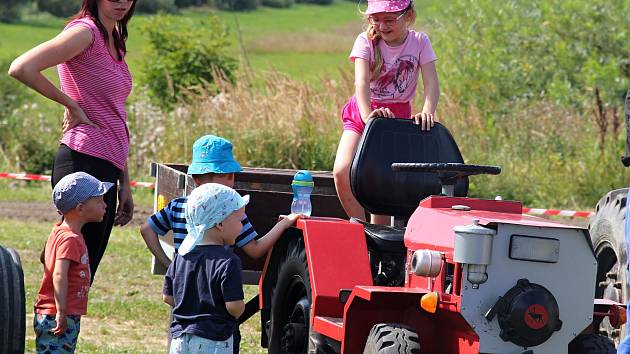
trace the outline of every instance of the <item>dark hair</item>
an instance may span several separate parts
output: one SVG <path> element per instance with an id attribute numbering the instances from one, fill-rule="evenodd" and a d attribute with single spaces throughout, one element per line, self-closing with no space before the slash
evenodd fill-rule
<path id="1" fill-rule="evenodd" d="M 134 0 L 126 15 L 119 21 L 117 23 L 112 34 L 113 36 L 115 48 L 119 52 L 127 53 L 125 43 L 128 36 L 127 24 L 133 15 L 137 1 L 138 0 Z M 98 15 L 98 0 L 83 0 L 79 12 L 70 20 L 73 20 L 88 17 L 92 19 L 103 36 L 106 43 L 109 41 L 109 36 L 104 26 L 100 21 Z"/>

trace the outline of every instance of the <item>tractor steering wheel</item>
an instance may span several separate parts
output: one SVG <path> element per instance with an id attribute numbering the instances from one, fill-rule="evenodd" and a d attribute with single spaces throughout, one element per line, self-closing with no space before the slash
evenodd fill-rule
<path id="1" fill-rule="evenodd" d="M 393 171 L 417 172 L 428 173 L 440 173 L 440 183 L 443 185 L 452 185 L 456 184 L 458 180 L 472 175 L 485 174 L 497 175 L 501 173 L 501 169 L 499 166 L 485 165 L 479 165 L 456 163 L 392 163 L 391 167 Z"/>

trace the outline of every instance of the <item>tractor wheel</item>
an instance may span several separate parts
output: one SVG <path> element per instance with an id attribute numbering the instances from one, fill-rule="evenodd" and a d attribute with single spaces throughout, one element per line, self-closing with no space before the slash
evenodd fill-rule
<path id="1" fill-rule="evenodd" d="M 372 328 L 368 336 L 363 354 L 421 354 L 421 348 L 418 336 L 414 330 L 399 324 L 375 324 Z"/>
<path id="2" fill-rule="evenodd" d="M 585 335 L 580 335 L 575 338 L 569 345 L 568 354 L 616 354 L 617 352 L 615 346 L 611 340 L 605 336 L 593 334 L 589 334 Z"/>
<path id="3" fill-rule="evenodd" d="M 24 353 L 25 337 L 25 303 L 24 278 L 20 259 L 18 254 L 14 249 L 0 247 L 0 353 Z"/>
<path id="4" fill-rule="evenodd" d="M 596 214 L 591 221 L 589 226 L 590 234 L 598 265 L 596 283 L 595 298 L 607 299 L 626 304 L 628 300 L 629 289 L 627 279 L 627 247 L 624 236 L 626 206 L 628 189 L 619 189 L 608 193 L 597 203 Z M 607 317 L 599 325 L 599 333 L 605 334 L 617 344 L 625 337 L 627 326 L 623 326 L 621 331 L 612 327 Z"/>
<path id="5" fill-rule="evenodd" d="M 280 262 L 278 269 L 277 283 L 272 291 L 271 299 L 271 327 L 269 347 L 269 353 L 278 354 L 304 354 L 308 353 L 325 354 L 337 353 L 334 343 L 329 343 L 326 338 L 312 331 L 310 327 L 311 299 L 311 287 L 303 238 L 296 238 L 288 243 L 286 255 Z"/>

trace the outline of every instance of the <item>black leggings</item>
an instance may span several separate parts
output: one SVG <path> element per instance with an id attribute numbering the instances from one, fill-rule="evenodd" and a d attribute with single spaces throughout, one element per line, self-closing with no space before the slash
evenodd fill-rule
<path id="1" fill-rule="evenodd" d="M 105 252 L 113 225 L 117 204 L 117 182 L 121 174 L 121 170 L 108 161 L 71 150 L 68 146 L 61 144 L 55 157 L 51 180 L 53 188 L 60 179 L 69 174 L 76 172 L 85 172 L 93 176 L 101 181 L 114 183 L 114 185 L 104 196 L 104 200 L 107 206 L 106 212 L 102 222 L 87 223 L 82 229 L 82 231 L 88 251 L 92 283 L 99 264 Z"/>

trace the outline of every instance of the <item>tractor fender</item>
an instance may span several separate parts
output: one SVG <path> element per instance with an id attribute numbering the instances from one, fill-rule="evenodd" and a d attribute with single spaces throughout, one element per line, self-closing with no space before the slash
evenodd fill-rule
<path id="1" fill-rule="evenodd" d="M 394 323 L 410 329 L 418 335 L 423 352 L 434 353 L 478 353 L 479 347 L 479 338 L 458 311 L 455 304 L 441 305 L 439 310 L 434 314 L 428 313 L 420 307 L 420 298 L 430 291 L 420 288 L 361 286 L 356 286 L 352 291 L 345 306 L 343 322 L 340 335 L 342 344 L 342 353 L 360 353 L 364 350 L 370 331 L 374 325 L 381 323 Z M 327 331 L 319 317 L 315 324 L 314 330 Z"/>
<path id="2" fill-rule="evenodd" d="M 267 344 L 268 339 L 265 329 L 270 316 L 272 290 L 277 282 L 278 266 L 286 254 L 289 243 L 296 238 L 303 238 L 311 287 L 311 326 L 315 316 L 321 316 L 342 318 L 345 305 L 340 300 L 340 291 L 344 289 L 351 289 L 358 285 L 372 286 L 372 279 L 364 230 L 362 225 L 344 220 L 333 218 L 309 218 L 298 220 L 295 227 L 288 229 L 276 243 L 267 257 L 259 285 L 259 290 L 261 314 L 262 342 L 263 346 Z"/>

